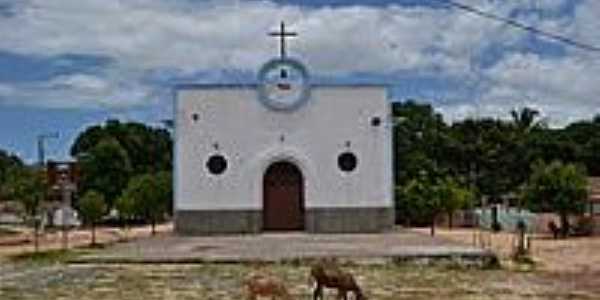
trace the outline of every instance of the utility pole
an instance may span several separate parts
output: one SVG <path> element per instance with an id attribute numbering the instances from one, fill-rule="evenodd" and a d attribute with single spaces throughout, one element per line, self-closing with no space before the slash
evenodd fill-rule
<path id="1" fill-rule="evenodd" d="M 38 156 L 38 161 L 40 169 L 40 172 L 42 172 L 43 176 L 46 176 L 45 171 L 46 173 L 45 152 L 45 140 L 52 138 L 58 138 L 58 132 L 53 132 L 51 133 L 40 134 L 37 136 Z M 46 196 L 46 192 L 47 187 L 44 185 L 43 190 L 42 197 L 36 206 L 33 218 L 34 220 L 34 248 L 37 253 L 39 249 L 39 229 L 41 221 L 41 217 L 39 214 L 39 206 L 41 201 L 45 200 Z"/>
<path id="2" fill-rule="evenodd" d="M 38 150 L 38 161 L 40 165 L 41 168 L 45 167 L 45 140 L 53 138 L 55 139 L 59 137 L 59 135 L 56 131 L 51 133 L 40 134 L 37 136 Z"/>

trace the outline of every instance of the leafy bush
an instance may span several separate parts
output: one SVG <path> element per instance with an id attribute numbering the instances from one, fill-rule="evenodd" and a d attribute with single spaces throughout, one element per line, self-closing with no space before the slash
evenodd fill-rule
<path id="1" fill-rule="evenodd" d="M 162 172 L 158 174 L 146 174 L 134 177 L 129 183 L 119 199 L 122 203 L 120 205 L 124 213 L 145 219 L 152 224 L 152 233 L 155 234 L 155 226 L 157 222 L 162 220 L 168 211 L 171 204 L 173 195 L 171 177 L 170 173 L 166 172 Z"/>
<path id="2" fill-rule="evenodd" d="M 547 164 L 538 160 L 533 166 L 533 172 L 523 192 L 523 197 L 529 205 L 538 207 L 545 205 L 549 207 L 559 215 L 561 220 L 561 233 L 563 237 L 567 236 L 570 230 L 568 220 L 569 215 L 574 214 L 579 214 L 584 211 L 587 200 L 587 182 L 586 173 L 584 169 L 574 164 L 567 164 L 557 161 Z"/>
<path id="3" fill-rule="evenodd" d="M 97 222 L 99 221 L 106 212 L 107 206 L 104 199 L 103 195 L 93 190 L 89 190 L 79 201 L 79 209 L 85 223 L 91 225 L 92 235 L 92 239 L 91 244 L 94 245 L 96 244 L 96 233 L 95 231 Z"/>

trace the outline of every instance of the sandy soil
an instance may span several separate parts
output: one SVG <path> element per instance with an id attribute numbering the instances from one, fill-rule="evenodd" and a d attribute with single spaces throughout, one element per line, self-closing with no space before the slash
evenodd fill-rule
<path id="1" fill-rule="evenodd" d="M 535 274 L 538 279 L 561 283 L 570 290 L 583 292 L 600 293 L 600 237 L 583 237 L 554 240 L 551 236 L 538 235 L 530 237 L 531 256 L 535 262 Z M 469 229 L 456 229 L 452 230 L 438 229 L 437 233 L 441 237 L 468 244 L 492 249 L 496 253 L 505 261 L 504 265 L 510 265 L 510 258 L 516 244 L 516 238 L 514 234 L 506 233 L 493 233 Z M 424 233 L 425 229 L 413 229 Z M 593 299 L 600 299 L 600 297 L 595 295 Z"/>
<path id="2" fill-rule="evenodd" d="M 113 227 L 98 227 L 96 233 L 97 244 L 111 244 L 126 239 L 134 239 L 143 237 L 147 237 L 151 235 L 151 226 L 139 226 L 125 230 Z M 31 232 L 17 235 L 0 236 L 0 260 L 6 257 L 35 251 L 34 246 L 32 233 Z M 62 231 L 47 232 L 41 235 L 39 240 L 40 246 L 40 251 L 63 249 L 63 244 Z M 75 230 L 70 230 L 68 234 L 68 248 L 77 248 L 89 246 L 91 239 L 91 233 L 89 229 L 79 229 Z M 159 224 L 156 229 L 159 234 L 163 234 L 172 231 L 172 224 Z"/>
<path id="3" fill-rule="evenodd" d="M 546 271 L 574 273 L 581 272 L 600 272 L 600 237 L 583 237 L 553 240 L 550 236 L 542 235 L 530 236 L 531 255 L 538 264 L 539 269 Z M 510 233 L 493 233 L 484 231 L 469 229 L 456 229 L 450 230 L 441 228 L 436 230 L 438 236 L 455 241 L 470 245 L 492 249 L 495 253 L 499 254 L 501 258 L 508 259 L 512 254 L 517 243 L 517 239 L 515 235 Z M 429 232 L 425 229 L 414 229 L 414 231 L 423 232 Z"/>
<path id="4" fill-rule="evenodd" d="M 553 240 L 540 235 L 532 238 L 532 255 L 537 263 L 535 268 L 526 272 L 509 268 L 494 270 L 465 269 L 453 267 L 434 267 L 400 266 L 392 264 L 363 266 L 357 265 L 346 267 L 353 272 L 371 299 L 457 299 L 600 299 L 600 242 L 600 238 L 576 238 L 565 240 Z M 243 299 L 240 280 L 254 268 L 246 264 L 162 265 L 85 265 L 47 264 L 33 265 L 14 263 L 0 264 L 0 299 L 63 299 L 92 300 L 115 299 Z M 494 234 L 469 230 L 437 230 L 440 237 L 469 245 L 478 245 L 491 248 L 505 258 L 509 257 L 515 240 L 511 234 L 502 233 Z M 310 290 L 307 284 L 307 265 L 268 265 L 269 270 L 284 278 L 295 299 L 310 299 Z M 98 239 L 104 242 L 113 242 L 123 237 L 120 231 L 113 229 L 102 229 Z M 83 246 L 89 244 L 89 233 L 85 231 L 76 231 L 70 245 Z M 47 236 L 44 248 L 60 248 L 60 234 Z M 6 254 L 31 249 L 31 244 L 0 248 Z M 132 229 L 128 237 L 149 236 L 149 227 Z M 159 227 L 161 231 L 171 231 L 170 224 Z M 427 229 L 413 229 L 421 233 L 428 233 Z M 331 292 L 325 297 L 332 300 L 335 294 Z"/>

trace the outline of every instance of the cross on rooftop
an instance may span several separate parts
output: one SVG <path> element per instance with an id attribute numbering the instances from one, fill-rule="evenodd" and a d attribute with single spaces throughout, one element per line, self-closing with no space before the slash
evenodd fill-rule
<path id="1" fill-rule="evenodd" d="M 279 37 L 280 39 L 280 55 L 283 60 L 286 56 L 286 40 L 284 40 L 288 37 L 293 37 L 297 36 L 297 32 L 286 32 L 285 29 L 285 23 L 281 21 L 280 30 L 281 31 L 275 32 L 270 32 L 269 35 L 272 36 Z"/>

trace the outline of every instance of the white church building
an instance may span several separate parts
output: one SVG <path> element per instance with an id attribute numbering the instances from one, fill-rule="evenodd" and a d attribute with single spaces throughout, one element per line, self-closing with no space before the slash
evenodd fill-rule
<path id="1" fill-rule="evenodd" d="M 175 90 L 175 126 L 174 191 L 175 229 L 178 234 L 189 235 L 237 233 L 256 233 L 268 231 L 345 232 L 380 232 L 390 229 L 394 222 L 392 158 L 392 133 L 391 110 L 386 87 L 382 85 L 322 85 L 311 82 L 308 72 L 302 63 L 285 55 L 285 29 L 282 23 L 282 31 L 274 34 L 282 37 L 281 56 L 266 63 L 260 70 L 257 83 L 248 85 L 225 84 L 219 85 L 180 85 Z"/>

